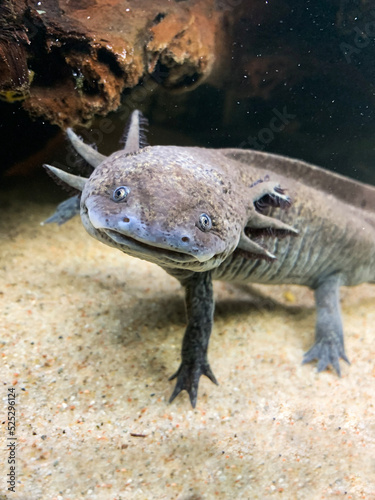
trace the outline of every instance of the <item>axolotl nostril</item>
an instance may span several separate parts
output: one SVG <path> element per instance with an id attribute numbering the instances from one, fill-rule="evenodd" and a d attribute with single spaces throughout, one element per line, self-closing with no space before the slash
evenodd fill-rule
<path id="1" fill-rule="evenodd" d="M 207 353 L 213 321 L 214 302 L 212 288 L 212 279 L 239 282 L 275 284 L 294 283 L 308 286 L 315 290 L 317 313 L 315 344 L 305 355 L 304 363 L 317 359 L 319 372 L 331 364 L 340 375 L 339 358 L 349 362 L 345 353 L 339 299 L 339 287 L 375 280 L 375 188 L 323 170 L 303 162 L 261 152 L 232 149 L 213 150 L 201 148 L 166 146 L 144 146 L 141 133 L 142 116 L 138 110 L 132 113 L 125 149 L 105 157 L 85 144 L 68 128 L 68 135 L 74 147 L 95 169 L 88 180 L 47 165 L 50 171 L 64 182 L 81 191 L 80 212 L 83 225 L 93 237 L 128 254 L 157 264 L 179 280 L 185 289 L 187 324 L 182 346 L 180 367 L 171 378 L 178 378 L 170 402 L 183 390 L 188 391 L 192 406 L 196 404 L 199 379 L 202 374 L 217 382 L 208 362 Z M 78 210 L 77 196 L 58 208 L 52 220 L 64 222 Z"/>

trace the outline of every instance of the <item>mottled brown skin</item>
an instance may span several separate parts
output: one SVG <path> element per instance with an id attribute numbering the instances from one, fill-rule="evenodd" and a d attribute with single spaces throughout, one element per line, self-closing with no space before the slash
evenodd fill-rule
<path id="1" fill-rule="evenodd" d="M 315 344 L 305 355 L 304 363 L 317 358 L 319 372 L 331 364 L 340 375 L 339 358 L 349 362 L 345 354 L 339 300 L 339 287 L 375 280 L 375 188 L 353 181 L 299 161 L 254 151 L 153 146 L 142 149 L 136 148 L 115 153 L 100 163 L 84 186 L 81 198 L 81 218 L 86 229 L 94 237 L 131 255 L 156 263 L 178 279 L 185 288 L 188 324 L 183 341 L 180 367 L 172 378 L 177 378 L 171 401 L 185 388 L 189 394 L 192 405 L 196 405 L 199 377 L 204 374 L 217 384 L 207 359 L 208 344 L 213 322 L 214 301 L 212 290 L 212 279 L 240 282 L 277 284 L 291 283 L 309 286 L 315 291 L 317 314 Z M 212 226 L 202 227 L 202 214 L 209 217 Z M 126 194 L 120 199 L 115 198 L 118 193 Z"/>

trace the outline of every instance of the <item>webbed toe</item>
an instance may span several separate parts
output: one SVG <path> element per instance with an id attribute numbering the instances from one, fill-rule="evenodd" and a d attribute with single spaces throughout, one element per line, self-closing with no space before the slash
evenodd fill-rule
<path id="1" fill-rule="evenodd" d="M 168 379 L 171 380 L 177 377 L 177 382 L 169 401 L 171 403 L 181 391 L 186 390 L 188 393 L 192 407 L 195 409 L 197 398 L 200 375 L 206 375 L 214 384 L 219 385 L 207 361 L 196 361 L 191 363 L 182 362 L 176 373 Z"/>
<path id="2" fill-rule="evenodd" d="M 347 357 L 343 345 L 333 340 L 321 339 L 314 344 L 311 349 L 304 354 L 302 364 L 308 363 L 314 360 L 318 360 L 317 371 L 320 372 L 326 370 L 331 365 L 339 376 L 341 376 L 341 371 L 339 362 L 340 358 L 350 364 L 350 362 Z"/>

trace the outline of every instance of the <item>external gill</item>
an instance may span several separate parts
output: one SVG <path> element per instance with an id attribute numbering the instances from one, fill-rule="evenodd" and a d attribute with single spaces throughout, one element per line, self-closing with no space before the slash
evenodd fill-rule
<path id="1" fill-rule="evenodd" d="M 292 203 L 290 197 L 285 194 L 285 190 L 280 187 L 280 185 L 268 180 L 268 176 L 265 180 L 261 180 L 253 184 L 251 187 L 254 194 L 253 201 L 255 209 L 259 212 L 263 212 L 266 208 L 271 207 L 279 207 L 282 209 L 289 208 Z"/>
<path id="2" fill-rule="evenodd" d="M 71 128 L 67 128 L 66 132 L 70 141 L 74 148 L 80 155 L 83 158 L 93 167 L 95 168 L 107 158 L 107 157 L 101 154 L 96 150 L 92 147 L 84 143 L 75 133 Z"/>
<path id="3" fill-rule="evenodd" d="M 258 236 L 262 235 L 271 236 L 284 237 L 289 235 L 298 236 L 298 231 L 291 226 L 273 217 L 270 217 L 260 213 L 258 206 L 265 207 L 271 206 L 285 208 L 291 205 L 291 200 L 280 186 L 268 180 L 264 181 L 258 181 L 251 186 L 253 195 L 253 203 L 256 210 L 252 212 L 250 217 L 241 235 L 237 249 L 240 250 L 243 256 L 249 258 L 259 258 L 271 261 L 276 259 L 276 256 L 257 243 L 251 240 L 249 236 Z"/>
<path id="4" fill-rule="evenodd" d="M 58 205 L 55 213 L 40 224 L 42 225 L 52 223 L 57 223 L 58 225 L 62 225 L 76 215 L 80 213 L 80 199 L 81 193 L 87 180 L 86 178 L 74 175 L 59 169 L 50 165 L 45 164 L 44 167 L 50 176 L 58 183 L 68 187 L 68 189 L 78 193 Z"/>
<path id="5" fill-rule="evenodd" d="M 145 133 L 147 131 L 148 121 L 139 110 L 134 110 L 128 122 L 123 135 L 121 142 L 124 143 L 124 151 L 128 153 L 135 153 L 148 145 L 147 139 Z"/>
<path id="6" fill-rule="evenodd" d="M 243 231 L 240 238 L 236 251 L 240 250 L 241 255 L 246 258 L 253 259 L 264 259 L 270 261 L 276 260 L 276 256 L 260 245 L 250 239 L 245 233 L 245 231 Z"/>
<path id="7" fill-rule="evenodd" d="M 129 119 L 123 135 L 122 142 L 124 142 L 124 151 L 130 153 L 135 153 L 147 145 L 147 143 L 144 132 L 148 122 L 139 110 L 134 110 Z M 107 158 L 107 157 L 101 154 L 92 147 L 83 142 L 74 132 L 71 128 L 67 128 L 66 132 L 74 148 L 89 164 L 95 168 Z"/>

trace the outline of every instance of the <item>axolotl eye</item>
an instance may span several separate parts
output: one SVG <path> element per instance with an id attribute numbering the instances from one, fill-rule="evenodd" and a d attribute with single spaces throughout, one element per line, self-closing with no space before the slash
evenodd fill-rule
<path id="1" fill-rule="evenodd" d="M 117 202 L 124 201 L 128 196 L 130 192 L 130 189 L 126 186 L 119 186 L 121 187 L 117 187 L 113 192 L 112 197 L 113 201 Z"/>
<path id="2" fill-rule="evenodd" d="M 198 223 L 198 227 L 201 231 L 206 232 L 210 231 L 212 227 L 212 221 L 210 217 L 206 213 L 202 213 L 199 217 Z"/>

